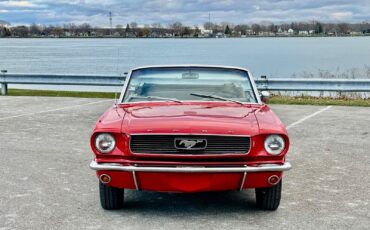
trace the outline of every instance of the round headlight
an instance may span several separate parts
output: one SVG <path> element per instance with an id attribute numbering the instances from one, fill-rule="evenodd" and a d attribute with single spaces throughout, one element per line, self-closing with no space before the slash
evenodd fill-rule
<path id="1" fill-rule="evenodd" d="M 114 138 L 113 135 L 107 133 L 103 133 L 98 135 L 97 135 L 95 139 L 95 146 L 98 151 L 102 153 L 108 153 L 112 151 L 115 147 L 116 143 Z"/>
<path id="2" fill-rule="evenodd" d="M 265 140 L 264 145 L 265 149 L 269 154 L 274 155 L 278 155 L 284 150 L 285 146 L 285 142 L 282 136 L 278 135 L 269 135 Z"/>

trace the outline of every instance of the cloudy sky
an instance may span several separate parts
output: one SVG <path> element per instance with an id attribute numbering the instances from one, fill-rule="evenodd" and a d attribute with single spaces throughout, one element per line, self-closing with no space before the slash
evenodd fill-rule
<path id="1" fill-rule="evenodd" d="M 109 10 L 113 15 L 113 24 L 124 24 L 134 21 L 141 25 L 159 22 L 164 25 L 178 21 L 191 25 L 201 25 L 208 20 L 209 12 L 211 16 L 211 21 L 216 22 L 246 23 L 263 22 L 270 22 L 279 23 L 283 22 L 317 20 L 328 22 L 357 22 L 370 21 L 370 0 L 145 0 L 32 0 L 0 0 L 0 20 L 5 20 L 14 25 L 35 23 L 40 24 L 89 23 L 96 26 L 109 26 Z"/>

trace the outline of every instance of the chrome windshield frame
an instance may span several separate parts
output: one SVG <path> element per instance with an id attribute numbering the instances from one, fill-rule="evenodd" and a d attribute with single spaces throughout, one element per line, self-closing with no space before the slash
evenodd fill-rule
<path id="1" fill-rule="evenodd" d="M 132 69 L 128 72 L 123 88 L 120 95 L 119 102 L 118 104 L 127 104 L 138 103 L 136 102 L 123 102 L 124 96 L 128 87 L 128 85 L 131 79 L 132 75 L 133 72 L 139 70 L 143 69 L 158 68 L 175 68 L 177 67 L 182 68 L 186 67 L 191 68 L 215 68 L 224 69 L 239 70 L 244 71 L 246 72 L 248 77 L 255 97 L 257 101 L 257 103 L 251 102 L 241 102 L 244 104 L 263 104 L 260 98 L 254 79 L 252 74 L 248 69 L 244 68 L 231 66 L 215 65 L 207 65 L 191 64 L 187 64 L 185 65 L 160 65 L 144 66 Z M 156 102 L 154 100 L 150 102 Z"/>

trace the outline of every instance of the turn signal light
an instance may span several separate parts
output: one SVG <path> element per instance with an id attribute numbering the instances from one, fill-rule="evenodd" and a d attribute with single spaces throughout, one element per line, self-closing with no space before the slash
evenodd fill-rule
<path id="1" fill-rule="evenodd" d="M 100 181 L 105 184 L 109 183 L 111 181 L 111 177 L 110 176 L 106 174 L 102 174 L 101 176 L 100 174 Z"/>
<path id="2" fill-rule="evenodd" d="M 280 179 L 277 175 L 273 175 L 268 178 L 268 183 L 272 185 L 276 185 L 280 180 Z"/>

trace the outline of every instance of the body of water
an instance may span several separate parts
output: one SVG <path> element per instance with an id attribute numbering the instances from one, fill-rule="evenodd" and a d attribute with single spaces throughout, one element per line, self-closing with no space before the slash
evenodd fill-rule
<path id="1" fill-rule="evenodd" d="M 278 78 L 287 77 L 321 77 L 323 73 L 338 75 L 353 75 L 358 78 L 369 77 L 370 73 L 370 37 L 306 38 L 241 38 L 219 39 L 0 39 L 0 69 L 6 69 L 10 73 L 47 73 L 78 74 L 120 74 L 132 68 L 145 65 L 178 64 L 204 64 L 227 65 L 245 67 L 251 70 L 255 78 L 265 75 Z"/>

